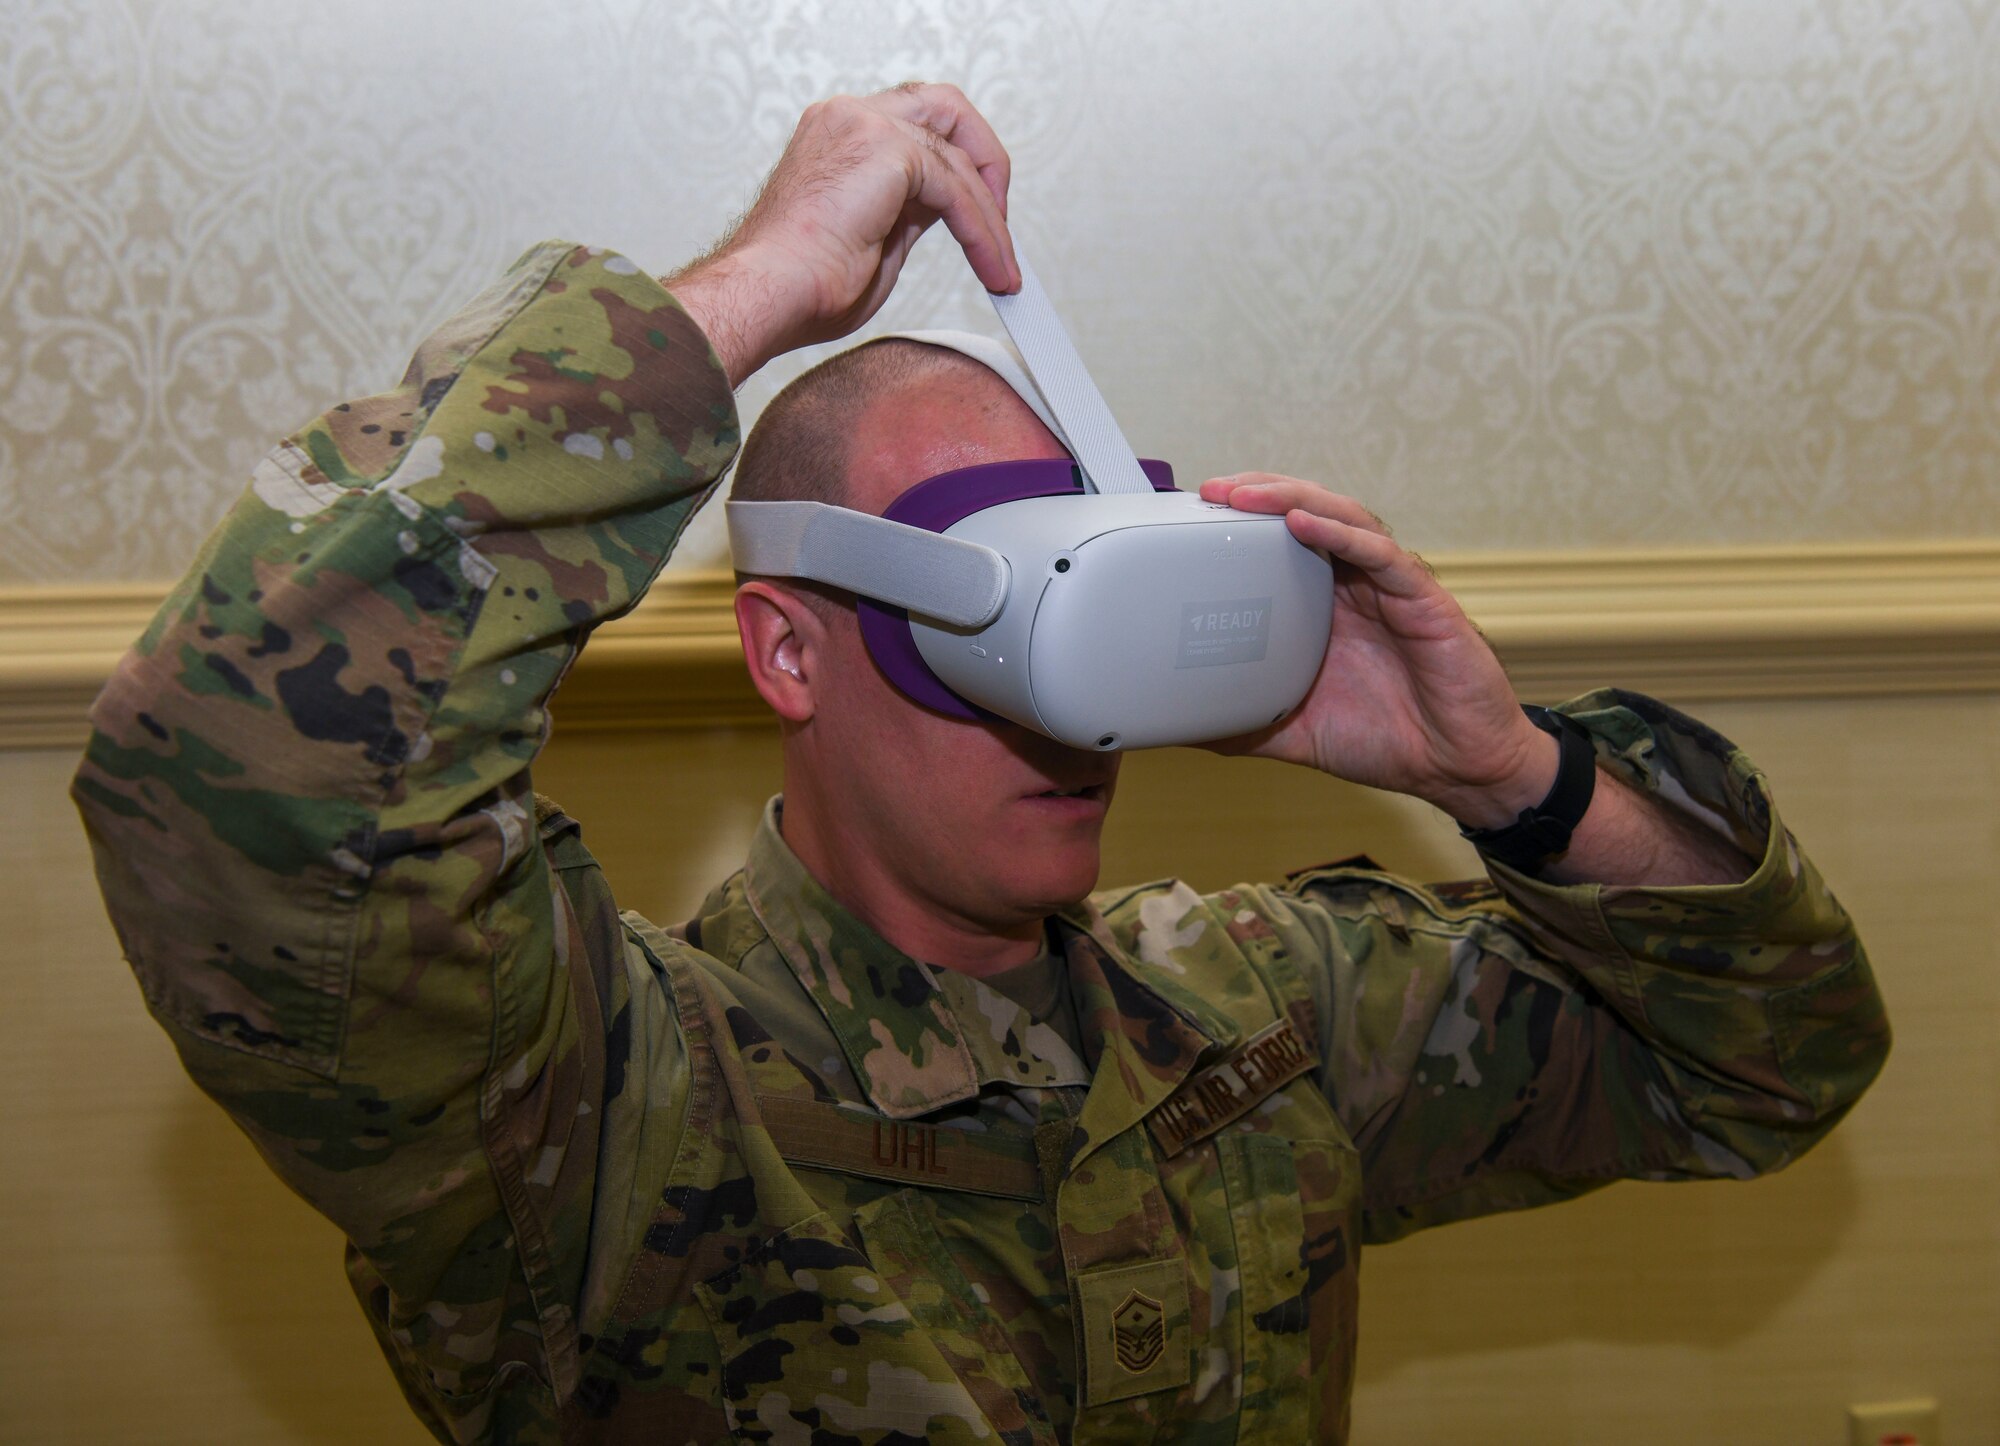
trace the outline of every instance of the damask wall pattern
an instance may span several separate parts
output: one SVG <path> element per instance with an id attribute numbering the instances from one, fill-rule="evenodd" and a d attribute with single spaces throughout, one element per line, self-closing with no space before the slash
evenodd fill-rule
<path id="1" fill-rule="evenodd" d="M 1524 548 L 1839 541 L 2000 533 L 2000 0 L 578 0 L 568 3 L 12 0 L 0 8 L 0 582 L 150 580 L 175 575 L 268 443 L 331 400 L 393 383 L 415 338 L 521 248 L 551 234 L 614 246 L 662 272 L 707 244 L 749 199 L 804 103 L 915 76 L 956 80 L 992 115 L 1016 160 L 1013 219 L 1129 435 L 1188 479 L 1258 466 L 1311 477 L 1362 496 L 1423 546 Z M 964 265 L 940 234 L 925 242 L 881 325 L 995 326 Z M 721 559 L 720 520 L 706 517 L 683 551 L 692 563 Z M 749 410 L 812 358 L 805 355 L 750 383 Z"/>

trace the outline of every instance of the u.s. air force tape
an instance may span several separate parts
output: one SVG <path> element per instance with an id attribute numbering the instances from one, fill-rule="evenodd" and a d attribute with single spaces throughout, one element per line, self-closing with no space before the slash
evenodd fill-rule
<path id="1" fill-rule="evenodd" d="M 1219 1062 L 1189 1079 L 1153 1111 L 1146 1121 L 1163 1155 L 1170 1156 L 1238 1119 L 1281 1086 L 1316 1066 L 1317 1059 L 1307 1037 L 1290 1017 L 1282 1017 L 1247 1040 Z"/>

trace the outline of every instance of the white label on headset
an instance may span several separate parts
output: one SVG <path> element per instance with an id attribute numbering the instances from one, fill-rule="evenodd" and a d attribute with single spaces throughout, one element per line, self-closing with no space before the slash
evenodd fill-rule
<path id="1" fill-rule="evenodd" d="M 1266 597 L 1183 603 L 1176 669 L 1261 661 L 1265 657 L 1269 640 L 1272 597 Z"/>

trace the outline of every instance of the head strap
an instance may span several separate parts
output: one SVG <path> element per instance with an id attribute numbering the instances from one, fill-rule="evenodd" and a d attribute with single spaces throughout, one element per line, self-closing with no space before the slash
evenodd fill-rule
<path id="1" fill-rule="evenodd" d="M 810 579 L 849 590 L 954 626 L 977 629 L 993 621 L 1006 599 L 1009 573 L 1004 557 L 994 549 L 858 511 L 810 501 L 730 502 L 726 506 L 735 565 L 743 573 Z"/>
<path id="2" fill-rule="evenodd" d="M 1096 387 L 1031 266 L 1017 250 L 1016 258 L 1023 282 L 1016 295 L 990 295 L 991 302 L 1026 363 L 1027 370 L 1061 425 L 1060 432 L 1085 474 L 1087 491 L 1146 495 L 1153 491 L 1132 449 Z"/>
<path id="3" fill-rule="evenodd" d="M 1004 603 L 1009 579 L 1005 559 L 992 549 L 845 508 L 809 501 L 730 502 L 726 508 L 733 558 L 739 572 L 797 577 L 828 583 L 960 628 L 980 628 L 992 621 Z M 1153 487 L 1085 369 L 1035 273 L 1017 252 L 1023 283 L 1017 295 L 989 297 L 1015 345 L 966 332 L 943 330 L 900 332 L 888 336 L 953 349 L 987 366 L 1019 395 L 1077 460 L 1086 491 L 1151 494 Z"/>
<path id="4" fill-rule="evenodd" d="M 907 339 L 954 350 L 982 363 L 1002 378 L 1051 430 L 1083 468 L 1085 491 L 1147 493 L 1152 489 L 1130 445 L 1088 373 L 1036 273 L 1017 250 L 1022 286 L 1015 295 L 988 295 L 1013 344 L 963 331 L 941 330 L 896 332 L 874 339 Z"/>

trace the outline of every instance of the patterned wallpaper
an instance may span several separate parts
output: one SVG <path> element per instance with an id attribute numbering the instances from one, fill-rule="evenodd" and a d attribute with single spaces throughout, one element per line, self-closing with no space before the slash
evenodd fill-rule
<path id="1" fill-rule="evenodd" d="M 7 0 L 0 8 L 0 581 L 154 579 L 176 573 L 268 441 L 333 399 L 387 386 L 424 328 L 530 241 L 554 234 L 615 246 L 662 272 L 710 240 L 746 201 L 806 101 L 918 75 L 958 81 L 994 118 L 1016 157 L 1015 222 L 1133 441 L 1191 478 L 1258 465 L 1319 479 L 1367 498 L 1414 540 L 1435 547 L 1600 546 L 2000 535 L 2000 0 L 632 0 L 217 3 L 213 0 Z M 940 234 L 925 242 L 884 324 L 994 326 L 982 297 Z M 719 559 L 719 523 L 710 517 L 685 556 Z M 753 408 L 798 362 L 745 389 Z"/>

